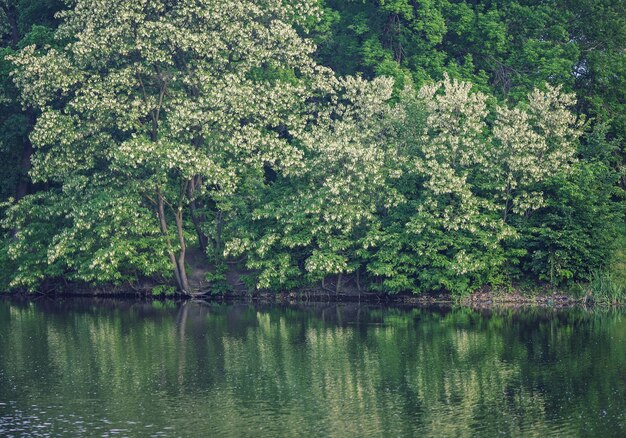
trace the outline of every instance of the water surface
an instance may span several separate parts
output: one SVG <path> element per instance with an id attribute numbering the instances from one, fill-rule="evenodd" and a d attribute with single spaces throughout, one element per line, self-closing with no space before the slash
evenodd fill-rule
<path id="1" fill-rule="evenodd" d="M 351 305 L 265 306 L 96 300 L 22 301 L 0 299 L 0 436 L 305 436 L 406 436 L 415 435 L 448 436 L 626 436 L 626 312 L 622 310 L 539 310 L 478 312 L 466 309 L 411 309 Z"/>

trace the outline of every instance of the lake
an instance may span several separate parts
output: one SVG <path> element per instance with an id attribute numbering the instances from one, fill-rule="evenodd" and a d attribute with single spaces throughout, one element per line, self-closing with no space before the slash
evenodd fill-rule
<path id="1" fill-rule="evenodd" d="M 280 305 L 223 304 L 196 302 L 146 302 L 84 299 L 0 300 L 0 436 L 419 436 L 626 436 L 626 311 L 622 309 L 543 309 L 476 311 L 465 308 L 408 308 L 350 304 Z"/>

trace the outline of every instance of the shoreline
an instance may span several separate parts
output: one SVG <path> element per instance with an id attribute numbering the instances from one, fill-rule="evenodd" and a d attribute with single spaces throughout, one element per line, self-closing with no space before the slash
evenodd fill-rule
<path id="1" fill-rule="evenodd" d="M 556 291 L 549 293 L 525 294 L 519 290 L 507 291 L 478 291 L 464 297 L 455 297 L 446 293 L 426 294 L 400 294 L 392 295 L 372 292 L 352 293 L 334 293 L 319 289 L 315 290 L 284 292 L 256 292 L 252 294 L 237 292 L 211 295 L 207 294 L 192 296 L 177 294 L 165 296 L 154 296 L 147 290 L 116 287 L 102 287 L 100 288 L 80 288 L 43 293 L 14 292 L 0 293 L 0 297 L 16 297 L 29 300 L 45 298 L 97 298 L 131 300 L 166 301 L 202 301 L 210 303 L 247 303 L 270 304 L 301 304 L 336 303 L 396 305 L 400 306 L 421 307 L 439 306 L 448 307 L 462 307 L 478 309 L 505 308 L 509 309 L 542 307 L 547 308 L 601 307 L 624 306 L 625 302 L 599 302 L 594 300 L 592 296 L 575 297 Z"/>

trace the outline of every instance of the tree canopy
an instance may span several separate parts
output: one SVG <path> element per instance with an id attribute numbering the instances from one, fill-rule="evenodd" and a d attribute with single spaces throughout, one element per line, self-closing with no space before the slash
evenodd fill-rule
<path id="1" fill-rule="evenodd" d="M 562 284 L 587 280 L 607 267 L 624 232 L 624 145 L 626 110 L 623 106 L 626 14 L 617 1 L 485 1 L 437 0 L 299 1 L 201 0 L 28 2 L 1 0 L 1 110 L 2 198 L 2 287 L 33 290 L 58 281 L 93 284 L 166 283 L 187 294 L 233 287 L 226 279 L 233 269 L 250 288 L 281 290 L 333 283 L 337 292 L 346 284 L 393 293 L 445 290 L 461 294 L 485 286 L 528 280 Z"/>

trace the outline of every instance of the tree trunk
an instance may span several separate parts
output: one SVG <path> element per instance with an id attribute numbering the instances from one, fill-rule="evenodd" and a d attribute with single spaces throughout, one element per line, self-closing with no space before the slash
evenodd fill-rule
<path id="1" fill-rule="evenodd" d="M 159 190 L 158 195 L 158 215 L 161 231 L 166 240 L 168 255 L 173 267 L 178 289 L 186 293 L 188 292 L 188 288 L 185 288 L 186 278 L 184 282 L 179 269 L 179 263 L 176 258 L 168 231 L 164 208 L 164 200 Z"/>
<path id="2" fill-rule="evenodd" d="M 186 248 L 186 243 L 184 238 L 183 229 L 183 216 L 182 207 L 179 206 L 179 208 L 175 215 L 175 219 L 177 228 L 177 233 L 179 241 L 180 246 L 180 250 L 178 260 L 178 268 L 181 281 L 181 288 L 185 293 L 190 293 L 191 291 L 189 284 L 185 266 Z"/>
<path id="3" fill-rule="evenodd" d="M 207 239 L 201 229 L 200 225 L 201 221 L 196 212 L 197 208 L 194 200 L 190 204 L 190 214 L 194 228 L 196 232 L 197 237 L 199 246 L 204 254 L 206 253 L 207 245 Z"/>
<path id="4" fill-rule="evenodd" d="M 26 139 L 22 149 L 20 164 L 20 174 L 16 189 L 15 190 L 15 198 L 17 202 L 24 197 L 29 194 L 31 185 L 28 174 L 31 168 L 31 159 L 33 152 L 33 148 L 30 140 Z"/>
<path id="5" fill-rule="evenodd" d="M 207 236 L 203 233 L 201 227 L 201 223 L 205 220 L 203 216 L 198 216 L 197 209 L 196 200 L 193 198 L 196 187 L 202 184 L 201 177 L 197 176 L 190 181 L 188 195 L 190 202 L 190 214 L 198 240 L 199 247 L 200 247 L 203 253 L 205 253 L 208 245 L 208 240 Z"/>
<path id="6" fill-rule="evenodd" d="M 219 262 L 222 255 L 223 255 L 222 245 L 222 238 L 224 222 L 223 213 L 220 209 L 217 213 L 216 222 L 216 231 L 215 250 L 216 262 Z"/>
<path id="7" fill-rule="evenodd" d="M 341 294 L 342 286 L 342 280 L 343 274 L 341 273 L 339 273 L 337 277 L 336 292 L 337 296 L 340 292 Z"/>
<path id="8" fill-rule="evenodd" d="M 510 182 L 507 182 L 506 195 L 506 200 L 504 208 L 503 217 L 503 222 L 507 224 L 509 209 L 510 211 L 511 193 L 511 186 Z"/>

